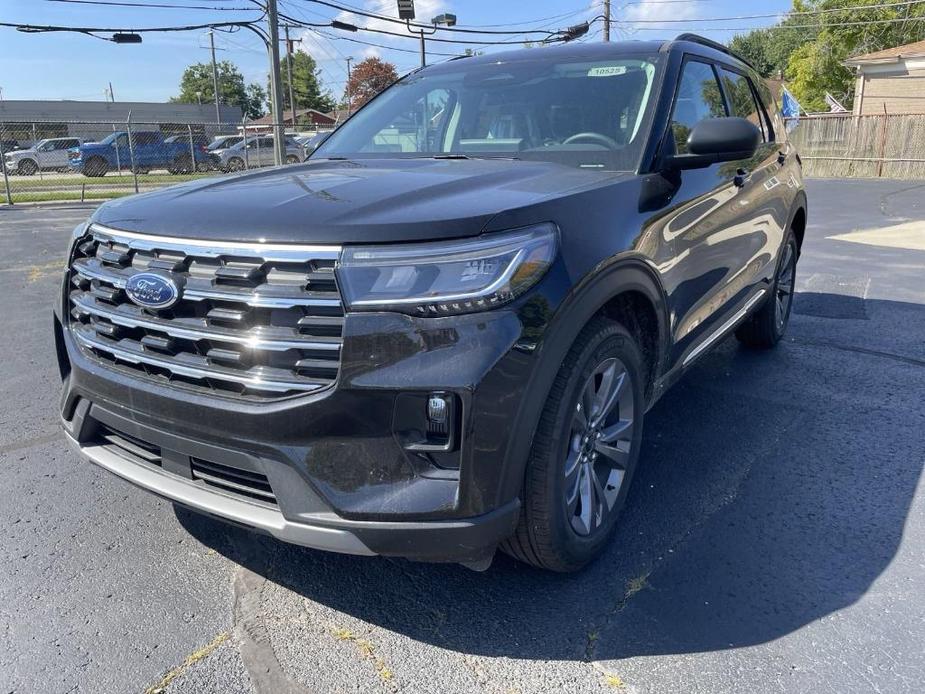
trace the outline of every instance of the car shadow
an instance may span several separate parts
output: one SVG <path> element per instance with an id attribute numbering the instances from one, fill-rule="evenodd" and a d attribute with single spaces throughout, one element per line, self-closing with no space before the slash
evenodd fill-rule
<path id="1" fill-rule="evenodd" d="M 819 312 L 839 313 L 839 296 L 818 294 L 797 299 L 813 311 L 795 312 L 791 336 L 773 352 L 759 353 L 742 350 L 732 338 L 701 360 L 648 414 L 640 466 L 616 535 L 602 558 L 577 575 L 559 575 L 536 570 L 499 554 L 488 573 L 476 573 L 456 565 L 418 564 L 401 560 L 336 555 L 295 547 L 177 508 L 179 522 L 202 543 L 305 598 L 421 642 L 465 653 L 526 659 L 607 659 L 656 654 L 700 652 L 762 643 L 776 639 L 858 601 L 894 557 L 921 471 L 920 430 L 906 412 L 923 411 L 924 374 L 920 365 L 882 355 L 818 344 L 812 336 L 823 330 L 831 341 L 861 339 L 864 333 L 856 324 L 825 323 Z M 878 301 L 866 307 L 871 316 L 922 314 L 923 306 Z"/>

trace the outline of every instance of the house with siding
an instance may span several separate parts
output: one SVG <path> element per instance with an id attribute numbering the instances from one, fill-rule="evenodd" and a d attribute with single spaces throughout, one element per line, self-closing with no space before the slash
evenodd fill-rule
<path id="1" fill-rule="evenodd" d="M 925 40 L 851 58 L 843 62 L 847 66 L 856 70 L 857 77 L 854 104 L 855 115 L 925 113 Z"/>

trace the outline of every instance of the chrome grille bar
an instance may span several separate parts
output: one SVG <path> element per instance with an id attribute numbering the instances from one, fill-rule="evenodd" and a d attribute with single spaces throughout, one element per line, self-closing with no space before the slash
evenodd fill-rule
<path id="1" fill-rule="evenodd" d="M 328 384 L 323 381 L 312 381 L 304 379 L 285 380 L 267 377 L 261 372 L 248 372 L 211 365 L 207 368 L 185 365 L 167 356 L 156 356 L 143 350 L 141 346 L 129 346 L 124 342 L 116 342 L 96 336 L 90 328 L 76 328 L 73 332 L 78 341 L 86 347 L 103 351 L 122 361 L 132 364 L 145 364 L 166 370 L 178 375 L 200 380 L 215 379 L 228 381 L 243 385 L 251 389 L 270 392 L 313 391 Z"/>
<path id="2" fill-rule="evenodd" d="M 82 350 L 102 363 L 148 378 L 165 378 L 172 384 L 234 395 L 266 397 L 315 391 L 333 385 L 339 374 L 344 313 L 334 271 L 341 246 L 224 241 L 219 242 L 127 232 L 96 224 L 74 245 L 69 290 L 69 328 Z M 153 309 L 133 304 L 124 290 L 133 274 L 152 271 L 170 274 L 181 288 L 180 300 L 169 308 Z"/>
<path id="3" fill-rule="evenodd" d="M 87 292 L 72 292 L 71 299 L 73 305 L 80 311 L 106 319 L 114 324 L 132 328 L 139 328 L 162 332 L 173 337 L 191 340 L 208 340 L 233 343 L 257 350 L 281 351 L 291 349 L 335 351 L 340 350 L 340 339 L 332 338 L 326 341 L 307 337 L 300 339 L 295 338 L 283 339 L 272 337 L 251 331 L 234 331 L 211 328 L 185 327 L 174 321 L 151 316 L 140 311 L 129 313 L 128 305 L 112 306 L 99 302 Z"/>

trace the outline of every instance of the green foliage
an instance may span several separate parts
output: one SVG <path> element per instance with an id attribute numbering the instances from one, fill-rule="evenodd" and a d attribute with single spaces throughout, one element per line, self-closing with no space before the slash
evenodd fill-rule
<path id="1" fill-rule="evenodd" d="M 324 113 L 334 109 L 335 101 L 328 90 L 323 89 L 317 64 L 311 56 L 301 51 L 293 53 L 292 66 L 292 73 L 293 91 L 297 109 L 313 108 Z M 281 73 L 283 85 L 283 98 L 284 110 L 291 110 L 289 86 L 288 56 L 284 56 L 281 62 Z"/>
<path id="2" fill-rule="evenodd" d="M 729 45 L 749 60 L 763 76 L 777 76 L 781 71 L 789 82 L 789 87 L 804 108 L 811 111 L 827 109 L 824 99 L 827 91 L 849 108 L 852 104 L 855 79 L 854 72 L 842 63 L 848 58 L 925 39 L 925 21 L 916 18 L 925 18 L 925 3 L 884 7 L 884 0 L 793 0 L 793 11 L 822 14 L 792 15 L 776 26 L 736 36 Z"/>
<path id="3" fill-rule="evenodd" d="M 222 61 L 217 64 L 220 103 L 240 106 L 249 119 L 262 116 L 265 112 L 266 94 L 258 84 L 246 85 L 242 74 L 235 64 L 229 61 Z M 179 95 L 171 99 L 172 102 L 183 103 L 210 103 L 214 101 L 213 77 L 211 63 L 196 63 L 186 68 L 181 78 Z"/>

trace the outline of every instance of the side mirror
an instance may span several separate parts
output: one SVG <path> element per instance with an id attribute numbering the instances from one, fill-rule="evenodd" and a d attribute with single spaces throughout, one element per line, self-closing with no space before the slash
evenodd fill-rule
<path id="1" fill-rule="evenodd" d="M 738 117 L 708 118 L 696 124 L 690 134 L 687 141 L 689 153 L 671 156 L 666 161 L 668 169 L 693 169 L 706 167 L 715 163 L 747 159 L 754 156 L 761 138 L 761 134 L 757 126 L 746 119 Z"/>

